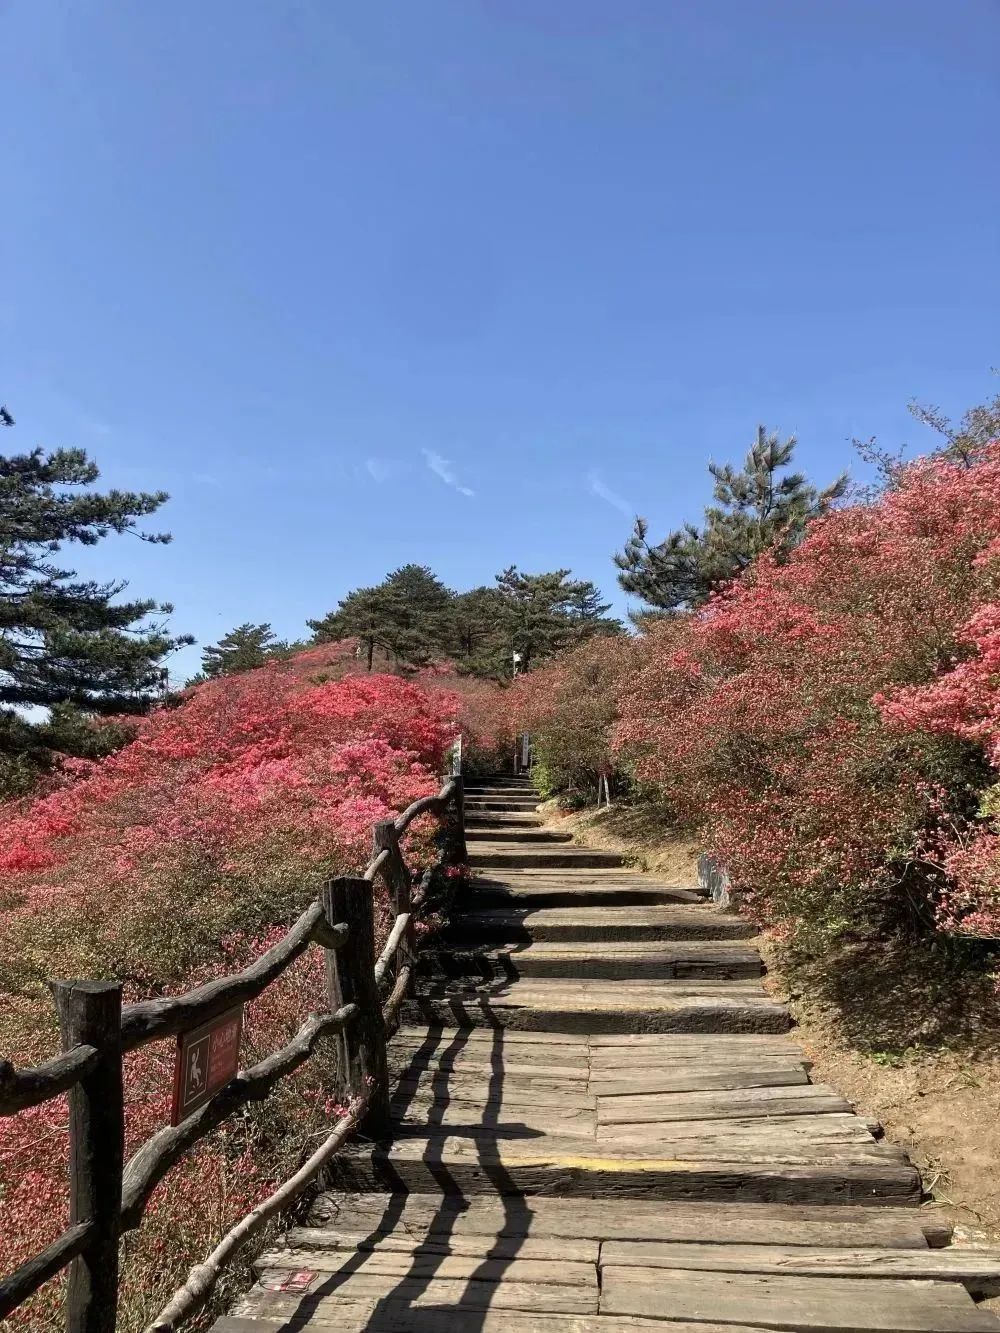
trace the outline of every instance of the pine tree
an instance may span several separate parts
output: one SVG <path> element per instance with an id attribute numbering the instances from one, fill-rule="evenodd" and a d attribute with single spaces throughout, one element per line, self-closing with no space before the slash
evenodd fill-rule
<path id="1" fill-rule="evenodd" d="M 409 564 L 390 573 L 380 585 L 353 590 L 324 618 L 308 622 L 317 642 L 333 641 L 351 637 L 359 638 L 369 671 L 373 669 L 376 651 L 383 651 L 387 659 L 405 670 L 415 669 L 448 652 L 453 635 L 453 595 L 427 567 Z"/>
<path id="2" fill-rule="evenodd" d="M 591 581 L 570 579 L 570 570 L 563 569 L 539 574 L 524 574 L 512 565 L 496 578 L 503 609 L 499 629 L 509 654 L 510 667 L 497 673 L 526 672 L 540 661 L 594 634 L 612 634 L 621 631 L 620 622 L 605 617 L 610 604 L 602 601 L 600 592 Z"/>
<path id="3" fill-rule="evenodd" d="M 796 444 L 794 435 L 783 441 L 759 425 L 757 437 L 739 471 L 731 465 L 708 465 L 715 483 L 713 493 L 716 504 L 706 507 L 704 527 L 686 524 L 657 545 L 649 544 L 647 521 L 639 517 L 624 550 L 614 555 L 621 587 L 663 613 L 702 603 L 716 586 L 739 575 L 763 550 L 774 550 L 780 557 L 800 540 L 808 520 L 824 512 L 846 492 L 847 478 L 843 474 L 822 491 L 815 490 L 802 473 L 785 471 L 791 464 Z"/>
<path id="4" fill-rule="evenodd" d="M 509 655 L 510 649 L 504 627 L 506 622 L 506 603 L 498 587 L 481 586 L 455 596 L 452 612 L 451 654 L 455 659 L 460 671 L 474 675 L 489 676 L 493 674 L 501 653 Z"/>
<path id="5" fill-rule="evenodd" d="M 455 595 L 425 566 L 407 564 L 389 574 L 381 586 L 384 590 L 387 621 L 384 633 L 390 654 L 405 668 L 420 667 L 448 653 L 453 636 Z"/>
<path id="6" fill-rule="evenodd" d="M 210 678 L 247 671 L 263 665 L 270 655 L 282 647 L 268 624 L 244 623 L 225 634 L 218 644 L 206 647 L 202 655 L 202 672 L 205 677 Z"/>
<path id="7" fill-rule="evenodd" d="M 66 721 L 74 707 L 83 714 L 139 713 L 167 682 L 163 659 L 190 636 L 169 636 L 162 622 L 150 622 L 150 615 L 167 616 L 173 608 L 147 600 L 119 601 L 125 581 L 100 582 L 82 579 L 55 558 L 68 542 L 92 546 L 113 532 L 128 533 L 153 544 L 169 542 L 169 535 L 142 533 L 136 521 L 155 512 L 167 498 L 166 493 L 96 492 L 89 489 L 99 478 L 98 468 L 81 449 L 62 449 L 47 453 L 37 448 L 30 453 L 0 457 L 0 750 L 9 756 L 28 756 L 32 765 L 77 730 Z M 64 709 L 46 724 L 33 724 L 15 711 L 30 706 Z M 0 424 L 12 427 L 14 419 L 5 408 L 0 411 Z"/>
<path id="8" fill-rule="evenodd" d="M 351 591 L 338 604 L 336 610 L 329 612 L 325 617 L 307 622 L 316 643 L 333 642 L 348 638 L 356 638 L 367 661 L 367 670 L 372 672 L 376 648 L 389 649 L 385 634 L 389 616 L 387 597 L 382 587 L 363 587 Z"/>

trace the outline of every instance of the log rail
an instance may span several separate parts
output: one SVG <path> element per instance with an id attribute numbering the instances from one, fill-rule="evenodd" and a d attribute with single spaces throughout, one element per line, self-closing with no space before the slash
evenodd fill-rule
<path id="1" fill-rule="evenodd" d="M 0 1116 L 10 1116 L 68 1092 L 70 1113 L 70 1225 L 56 1240 L 0 1282 L 0 1318 L 9 1314 L 64 1268 L 69 1267 L 65 1309 L 66 1333 L 115 1333 L 119 1297 L 118 1260 L 120 1236 L 140 1225 L 153 1190 L 188 1150 L 249 1102 L 264 1100 L 280 1080 L 305 1063 L 323 1038 L 334 1036 L 338 1043 L 339 1094 L 348 1106 L 328 1137 L 295 1174 L 229 1232 L 205 1263 L 198 1265 L 150 1327 L 151 1333 L 166 1333 L 205 1305 L 225 1264 L 277 1212 L 303 1191 L 358 1126 L 373 1138 L 389 1132 L 389 1094 L 386 1045 L 413 976 L 417 951 L 415 925 L 427 905 L 435 870 L 465 862 L 463 778 L 459 774 L 447 779 L 439 793 L 416 801 L 396 818 L 375 825 L 372 859 L 360 878 L 333 878 L 272 948 L 244 969 L 179 995 L 122 1006 L 119 982 L 52 982 L 64 1050 L 59 1056 L 21 1071 L 0 1060 Z M 146 1043 L 191 1031 L 256 998 L 313 944 L 326 954 L 327 1012 L 309 1016 L 289 1043 L 238 1075 L 178 1124 L 160 1129 L 124 1162 L 123 1056 Z M 425 814 L 439 819 L 439 860 L 424 875 L 416 892 L 399 843 L 413 822 Z M 387 886 L 396 916 L 381 954 L 375 958 L 373 883 L 380 878 Z"/>

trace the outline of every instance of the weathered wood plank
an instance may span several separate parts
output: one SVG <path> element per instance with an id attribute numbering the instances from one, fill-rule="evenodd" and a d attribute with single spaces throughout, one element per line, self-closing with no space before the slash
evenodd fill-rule
<path id="1" fill-rule="evenodd" d="M 599 1239 L 499 1235 L 438 1232 L 425 1228 L 398 1230 L 385 1234 L 364 1230 L 323 1227 L 294 1227 L 287 1234 L 286 1239 L 291 1250 L 328 1250 L 347 1253 L 364 1252 L 407 1254 L 441 1254 L 481 1258 L 530 1260 L 554 1263 L 570 1262 L 597 1265 L 601 1246 Z"/>
<path id="2" fill-rule="evenodd" d="M 620 979 L 637 978 L 756 978 L 763 972 L 760 955 L 736 942 L 615 943 L 591 952 L 559 942 L 505 945 L 491 949 L 454 950 L 438 955 L 436 966 L 449 975 L 514 975 L 520 977 L 574 977 L 583 973 L 596 978 Z"/>
<path id="3" fill-rule="evenodd" d="M 408 1067 L 433 1065 L 442 1069 L 467 1063 L 487 1068 L 502 1060 L 503 1068 L 552 1067 L 589 1075 L 590 1063 L 586 1048 L 552 1043 L 541 1046 L 509 1045 L 501 1030 L 486 1044 L 469 1045 L 464 1039 L 434 1051 L 418 1051 L 414 1052 L 394 1051 L 393 1055 L 405 1059 Z"/>
<path id="4" fill-rule="evenodd" d="M 511 909 L 457 913 L 446 933 L 449 941 L 468 939 L 525 940 L 566 940 L 603 942 L 609 940 L 748 939 L 756 933 L 753 925 L 737 917 L 727 917 L 693 906 L 650 906 L 646 907 L 606 907 L 596 911 L 577 908 Z"/>
<path id="5" fill-rule="evenodd" d="M 525 1046 L 572 1047 L 581 1052 L 588 1053 L 591 1043 L 588 1035 L 572 1034 L 557 1034 L 542 1032 L 522 1032 L 503 1035 L 506 1049 Z M 399 1030 L 389 1049 L 401 1046 L 420 1050 L 450 1047 L 455 1041 L 455 1033 L 439 1027 L 435 1029 L 424 1026 L 403 1026 Z M 494 1039 L 490 1034 L 479 1031 L 471 1031 L 463 1035 L 461 1039 L 465 1047 L 492 1043 Z"/>
<path id="6" fill-rule="evenodd" d="M 956 1246 L 943 1249 L 916 1251 L 868 1248 L 861 1249 L 763 1244 L 712 1245 L 613 1241 L 602 1245 L 601 1266 L 683 1269 L 800 1276 L 935 1280 L 958 1282 L 979 1298 L 1000 1293 L 1000 1250 Z"/>
<path id="7" fill-rule="evenodd" d="M 495 1090 L 479 1071 L 448 1073 L 446 1082 L 433 1071 L 428 1071 L 415 1079 L 407 1078 L 399 1080 L 397 1086 L 399 1100 L 439 1095 L 465 1100 L 478 1101 L 482 1104 L 494 1103 L 506 1097 L 516 1102 L 528 1101 L 538 1105 L 562 1105 L 579 1108 L 595 1106 L 596 1098 L 587 1092 L 586 1080 L 519 1076 L 505 1077 Z"/>
<path id="8" fill-rule="evenodd" d="M 414 1058 L 400 1066 L 400 1075 L 417 1077 L 426 1072 L 438 1072 L 444 1077 L 453 1073 L 466 1073 L 479 1075 L 484 1083 L 492 1076 L 498 1079 L 519 1076 L 542 1076 L 587 1082 L 590 1074 L 587 1062 L 572 1055 L 568 1057 L 553 1055 L 549 1060 L 543 1056 L 523 1056 L 519 1054 L 509 1054 L 498 1045 L 495 1054 L 487 1051 L 457 1051 L 450 1055 L 435 1056 L 428 1059 Z"/>
<path id="9" fill-rule="evenodd" d="M 308 1328 L 316 1333 L 411 1333 L 425 1329 L 425 1333 L 470 1333 L 470 1314 L 463 1308 L 433 1308 L 427 1312 L 425 1325 L 406 1302 L 392 1300 L 350 1301 L 333 1297 L 322 1301 L 320 1310 L 309 1318 Z M 668 1330 L 662 1322 L 625 1316 L 596 1316 L 553 1314 L 512 1310 L 499 1313 L 483 1310 L 475 1314 L 475 1333 L 569 1333 L 769 1333 L 763 1329 L 744 1325 L 671 1322 Z M 291 1333 L 293 1326 L 283 1318 L 247 1318 L 228 1316 L 212 1325 L 212 1333 Z"/>
<path id="10" fill-rule="evenodd" d="M 747 1115 L 726 1119 L 684 1117 L 663 1123 L 653 1122 L 637 1124 L 603 1124 L 600 1130 L 602 1137 L 617 1133 L 657 1136 L 662 1133 L 669 1141 L 678 1143 L 693 1139 L 705 1143 L 736 1143 L 744 1140 L 772 1144 L 779 1149 L 810 1141 L 823 1142 L 835 1141 L 876 1146 L 864 1120 L 839 1108 L 834 1111 L 804 1112 L 772 1117 Z"/>
<path id="11" fill-rule="evenodd" d="M 637 1053 L 651 1050 L 659 1054 L 691 1058 L 696 1055 L 718 1056 L 722 1052 L 753 1054 L 766 1053 L 802 1057 L 801 1047 L 788 1035 L 772 1034 L 724 1034 L 708 1036 L 696 1034 L 665 1035 L 619 1033 L 614 1034 L 593 1034 L 588 1038 L 589 1046 L 595 1057 L 610 1057 L 620 1049 Z"/>
<path id="12" fill-rule="evenodd" d="M 756 981 L 677 982 L 579 981 L 534 979 L 477 986 L 431 985 L 409 1003 L 410 1018 L 463 1028 L 478 1026 L 546 1029 L 551 1032 L 664 1031 L 699 1032 L 784 1032 L 791 1025 L 787 1008 L 769 998 Z"/>
<path id="13" fill-rule="evenodd" d="M 593 1147 L 596 1128 L 596 1114 L 592 1108 L 562 1108 L 550 1106 L 531 1107 L 524 1104 L 491 1103 L 484 1109 L 462 1102 L 443 1098 L 424 1102 L 412 1102 L 394 1115 L 395 1132 L 399 1135 L 445 1130 L 453 1134 L 499 1135 L 505 1137 L 536 1137 L 541 1135 L 580 1136 Z"/>
<path id="14" fill-rule="evenodd" d="M 407 1232 L 486 1235 L 739 1243 L 768 1243 L 862 1247 L 923 1248 L 928 1240 L 936 1246 L 948 1244 L 952 1227 L 939 1209 L 883 1206 L 737 1203 L 728 1205 L 631 1199 L 622 1202 L 606 1199 L 500 1196 L 461 1196 L 437 1193 L 363 1193 L 351 1195 L 327 1191 L 317 1197 L 310 1211 L 311 1223 L 335 1228 L 361 1226 L 375 1232 L 401 1224 Z"/>
<path id="15" fill-rule="evenodd" d="M 575 1261 L 562 1258 L 557 1262 L 519 1257 L 497 1257 L 477 1255 L 369 1250 L 352 1257 L 329 1249 L 298 1248 L 266 1252 L 255 1263 L 255 1268 L 262 1273 L 281 1269 L 295 1271 L 305 1268 L 331 1275 L 333 1279 L 348 1279 L 355 1273 L 399 1278 L 514 1283 L 533 1286 L 554 1284 L 594 1292 L 598 1289 L 596 1261 Z"/>
<path id="16" fill-rule="evenodd" d="M 654 1072 L 644 1076 L 630 1074 L 626 1081 L 591 1079 L 588 1084 L 589 1090 L 603 1098 L 636 1095 L 652 1096 L 662 1094 L 759 1087 L 808 1086 L 808 1076 L 805 1070 L 797 1070 L 776 1064 L 772 1069 L 754 1070 L 749 1068 L 713 1074 L 665 1071 L 662 1075 Z"/>
<path id="17" fill-rule="evenodd" d="M 725 1120 L 742 1120 L 748 1117 L 781 1117 L 833 1113 L 850 1114 L 851 1108 L 846 1100 L 824 1085 L 808 1085 L 790 1089 L 786 1086 L 739 1088 L 718 1092 L 667 1093 L 655 1096 L 627 1095 L 597 1098 L 597 1117 L 599 1125 L 658 1123 L 694 1120 L 708 1121 Z"/>
<path id="18" fill-rule="evenodd" d="M 336 1312 L 341 1300 L 390 1300 L 405 1304 L 413 1311 L 449 1308 L 467 1312 L 480 1310 L 596 1314 L 598 1303 L 597 1289 L 551 1283 L 496 1282 L 458 1279 L 408 1279 L 395 1274 L 368 1274 L 363 1269 L 341 1280 L 327 1274 L 308 1299 L 310 1316 Z M 299 1296 L 257 1288 L 243 1304 L 242 1312 L 258 1316 L 295 1314 L 303 1302 Z M 286 1276 L 290 1270 L 273 1270 L 261 1276 L 264 1282 Z"/>
<path id="19" fill-rule="evenodd" d="M 669 1064 L 663 1068 L 649 1068 L 650 1062 L 636 1069 L 622 1069 L 607 1071 L 592 1071 L 588 1083 L 588 1090 L 604 1098 L 620 1096 L 653 1096 L 664 1094 L 760 1087 L 805 1086 L 809 1084 L 807 1069 L 782 1061 L 763 1061 L 759 1066 L 739 1063 L 731 1065 L 721 1060 L 702 1064 L 691 1062 Z"/>
<path id="20" fill-rule="evenodd" d="M 964 1289 L 953 1284 L 933 1282 L 777 1277 L 716 1272 L 709 1282 L 701 1272 L 608 1266 L 603 1269 L 601 1312 L 682 1319 L 759 1322 L 772 1329 L 801 1333 L 966 1333 L 997 1333 L 1000 1323 L 984 1311 L 978 1311 Z"/>
<path id="21" fill-rule="evenodd" d="M 873 1149 L 843 1148 L 836 1156 L 796 1153 L 791 1160 L 766 1158 L 763 1154 L 716 1161 L 694 1157 L 644 1155 L 633 1149 L 590 1155 L 579 1152 L 580 1144 L 564 1140 L 491 1142 L 480 1139 L 430 1135 L 403 1139 L 389 1147 L 344 1154 L 337 1167 L 344 1186 L 366 1192 L 386 1188 L 440 1191 L 466 1195 L 485 1192 L 536 1193 L 673 1200 L 829 1203 L 843 1202 L 915 1204 L 920 1200 L 919 1176 L 911 1165 L 878 1157 Z"/>

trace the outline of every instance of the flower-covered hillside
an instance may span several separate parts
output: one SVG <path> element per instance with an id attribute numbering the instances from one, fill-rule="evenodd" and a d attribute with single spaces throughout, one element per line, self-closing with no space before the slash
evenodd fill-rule
<path id="1" fill-rule="evenodd" d="M 200 685 L 142 720 L 131 744 L 99 762 L 68 761 L 53 787 L 41 798 L 0 807 L 0 905 L 6 922 L 0 949 L 0 1054 L 18 1064 L 34 1062 L 58 1048 L 52 1002 L 45 983 L 50 977 L 115 977 L 125 982 L 125 1001 L 178 990 L 237 969 L 272 943 L 331 873 L 357 873 L 370 859 L 372 824 L 439 788 L 444 757 L 458 730 L 456 695 L 389 675 L 350 674 L 351 656 L 335 644 Z M 293 1169 L 309 1137 L 330 1126 L 329 1088 L 321 1060 L 306 1066 L 281 1092 L 209 1139 L 162 1185 L 144 1228 L 126 1242 L 126 1330 L 143 1327 L 187 1267 L 256 1200 Z M 66 1107 L 62 1098 L 0 1124 L 0 1271 L 8 1271 L 54 1237 L 66 1224 Z M 248 1013 L 245 1065 L 283 1043 L 309 1010 L 322 1007 L 318 952 L 313 949 L 255 1003 Z M 126 1062 L 129 1148 L 166 1122 L 173 1051 L 166 1043 L 137 1051 Z M 22 1328 L 59 1328 L 59 1284 L 52 1284 L 20 1314 Z M 416 832 L 412 855 L 419 865 L 425 833 Z"/>

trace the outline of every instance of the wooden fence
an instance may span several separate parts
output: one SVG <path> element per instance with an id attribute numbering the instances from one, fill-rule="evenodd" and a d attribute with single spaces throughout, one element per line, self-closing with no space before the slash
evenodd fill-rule
<path id="1" fill-rule="evenodd" d="M 0 1060 L 0 1115 L 8 1116 L 69 1092 L 70 1225 L 58 1239 L 0 1283 L 0 1317 L 8 1314 L 68 1265 L 66 1333 L 114 1333 L 118 1310 L 120 1236 L 139 1226 L 153 1190 L 189 1149 L 248 1102 L 266 1099 L 278 1081 L 308 1060 L 321 1037 L 338 1036 L 341 1094 L 349 1107 L 327 1139 L 294 1176 L 238 1224 L 168 1303 L 149 1329 L 166 1332 L 205 1304 L 223 1267 L 268 1220 L 302 1191 L 359 1125 L 373 1138 L 388 1134 L 390 1123 L 386 1042 L 410 985 L 415 961 L 415 924 L 438 866 L 465 861 L 463 778 L 448 778 L 438 795 L 416 801 L 396 819 L 375 825 L 373 858 L 361 877 L 332 879 L 276 945 L 241 972 L 209 982 L 181 995 L 122 1007 L 120 983 L 79 981 L 51 983 L 61 1030 L 62 1054 L 38 1066 L 19 1070 Z M 159 1130 L 124 1162 L 123 1056 L 143 1044 L 196 1029 L 255 998 L 313 943 L 325 950 L 328 1011 L 310 1015 L 287 1045 L 238 1075 L 179 1123 Z M 440 818 L 440 859 L 414 891 L 412 875 L 403 858 L 399 840 L 414 820 L 426 813 Z M 379 878 L 387 885 L 396 917 L 381 955 L 375 957 L 373 883 Z"/>

